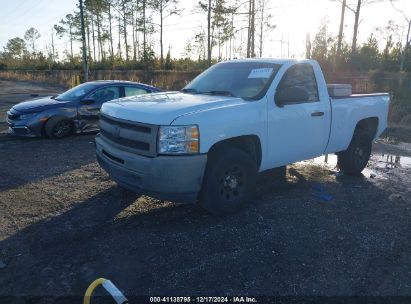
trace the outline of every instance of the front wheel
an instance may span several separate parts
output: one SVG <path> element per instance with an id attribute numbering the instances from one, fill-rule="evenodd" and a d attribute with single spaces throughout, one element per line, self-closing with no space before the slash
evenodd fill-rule
<path id="1" fill-rule="evenodd" d="M 45 131 L 46 135 L 50 138 L 63 138 L 68 136 L 72 134 L 73 130 L 73 125 L 71 121 L 67 119 L 58 117 L 54 117 L 50 119 L 46 123 L 45 127 Z"/>
<path id="2" fill-rule="evenodd" d="M 255 160 L 248 154 L 241 150 L 233 148 L 229 148 L 225 150 L 221 150 L 210 157 L 204 178 L 203 185 L 200 195 L 200 202 L 201 206 L 212 214 L 221 215 L 233 213 L 244 207 L 250 200 L 255 187 L 258 171 Z"/>
<path id="3" fill-rule="evenodd" d="M 372 144 L 372 138 L 368 134 L 359 132 L 355 132 L 351 142 L 347 150 L 338 154 L 338 167 L 345 173 L 349 175 L 359 175 L 363 170 L 366 166 L 369 160 L 371 154 Z"/>

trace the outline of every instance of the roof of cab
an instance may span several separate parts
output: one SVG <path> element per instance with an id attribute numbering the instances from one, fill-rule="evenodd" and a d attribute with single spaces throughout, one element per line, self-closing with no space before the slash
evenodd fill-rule
<path id="1" fill-rule="evenodd" d="M 284 58 L 279 59 L 275 58 L 246 58 L 242 59 L 236 59 L 224 61 L 221 62 L 227 63 L 246 62 L 263 62 L 267 63 L 267 62 L 271 63 L 284 65 L 285 64 L 300 62 L 307 62 L 312 61 L 314 60 L 304 59 Z"/>

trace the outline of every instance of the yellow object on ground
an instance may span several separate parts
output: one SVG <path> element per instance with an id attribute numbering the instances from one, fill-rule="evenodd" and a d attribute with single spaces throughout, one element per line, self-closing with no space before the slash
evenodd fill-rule
<path id="1" fill-rule="evenodd" d="M 83 304 L 90 304 L 90 300 L 93 293 L 96 288 L 100 285 L 102 285 L 105 289 L 113 298 L 116 302 L 118 304 L 123 304 L 128 303 L 128 301 L 118 288 L 109 280 L 103 278 L 99 278 L 92 282 L 89 287 L 88 287 L 84 296 Z"/>

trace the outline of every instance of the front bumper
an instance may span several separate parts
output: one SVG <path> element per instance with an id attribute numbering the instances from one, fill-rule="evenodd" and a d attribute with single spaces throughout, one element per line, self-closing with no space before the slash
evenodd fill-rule
<path id="1" fill-rule="evenodd" d="M 38 121 L 34 121 L 30 120 L 24 121 L 19 120 L 13 121 L 6 119 L 7 124 L 9 128 L 9 133 L 18 136 L 33 137 L 37 137 L 42 135 L 42 123 Z"/>
<path id="2" fill-rule="evenodd" d="M 97 159 L 100 165 L 110 176 L 115 181 L 120 185 L 133 191 L 164 200 L 169 200 L 184 203 L 196 203 L 201 186 L 207 160 L 207 155 L 181 156 L 160 156 L 151 158 L 124 151 L 109 143 L 98 134 L 95 139 L 96 145 L 96 153 Z"/>

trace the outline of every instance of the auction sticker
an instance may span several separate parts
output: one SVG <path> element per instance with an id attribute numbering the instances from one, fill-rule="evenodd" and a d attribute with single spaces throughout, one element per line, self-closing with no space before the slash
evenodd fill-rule
<path id="1" fill-rule="evenodd" d="M 274 68 L 258 68 L 260 69 L 255 69 L 251 70 L 250 74 L 249 74 L 248 78 L 269 78 L 272 73 L 273 69 Z"/>

